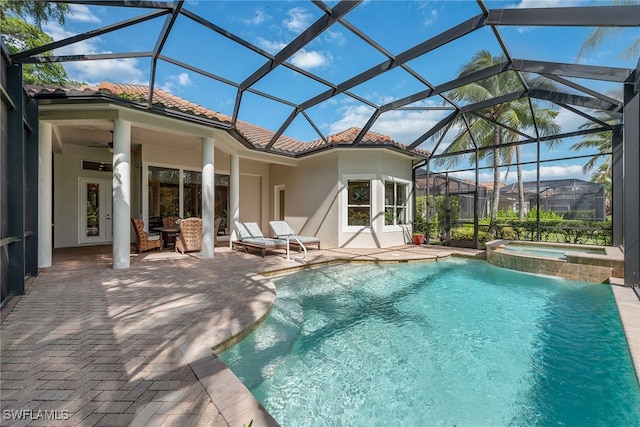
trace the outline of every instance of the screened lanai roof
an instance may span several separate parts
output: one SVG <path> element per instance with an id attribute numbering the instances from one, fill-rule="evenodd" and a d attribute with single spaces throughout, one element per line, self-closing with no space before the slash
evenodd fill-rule
<path id="1" fill-rule="evenodd" d="M 110 0 L 106 1 L 69 1 L 75 12 L 84 16 L 82 33 L 59 28 L 52 43 L 13 54 L 13 63 L 59 62 L 77 71 L 90 66 L 105 70 L 99 80 L 146 85 L 151 95 L 157 87 L 179 89 L 183 78 L 198 90 L 180 96 L 228 117 L 232 129 L 244 121 L 271 130 L 271 139 L 254 145 L 256 149 L 275 152 L 288 139 L 329 144 L 329 136 L 354 127 L 360 131 L 349 141 L 354 147 L 364 143 L 368 131 L 401 136 L 402 150 L 428 152 L 436 156 L 451 154 L 447 142 L 459 129 L 460 117 L 491 122 L 516 135 L 515 143 L 531 142 L 541 138 L 565 138 L 610 129 L 622 119 L 624 83 L 638 85 L 638 58 L 622 61 L 616 52 L 598 50 L 591 57 L 575 60 L 588 35 L 600 28 L 627 30 L 620 46 L 640 38 L 640 4 L 631 5 L 585 6 L 581 3 L 561 2 L 568 7 L 534 7 L 548 2 L 523 1 L 518 4 L 499 1 L 404 2 L 353 1 L 331 2 L 215 2 Z M 543 137 L 535 126 L 529 131 L 516 130 L 487 116 L 485 108 L 516 99 L 528 99 L 593 123 L 592 129 L 564 128 L 555 135 Z M 478 102 L 453 101 L 451 90 L 509 72 L 519 80 L 519 86 Z M 482 49 L 504 60 L 459 78 L 460 68 Z M 576 46 L 574 56 L 561 55 L 559 45 Z M 136 63 L 138 74 L 123 75 L 123 66 Z M 158 108 L 152 96 L 145 104 L 148 109 Z"/>

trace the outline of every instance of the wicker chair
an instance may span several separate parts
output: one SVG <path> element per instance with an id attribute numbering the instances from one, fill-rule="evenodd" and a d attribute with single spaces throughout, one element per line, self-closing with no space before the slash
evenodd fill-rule
<path id="1" fill-rule="evenodd" d="M 148 235 L 144 230 L 144 221 L 135 218 L 131 218 L 131 221 L 136 234 L 136 247 L 137 253 L 139 253 L 150 250 L 156 248 L 161 249 L 162 244 L 161 235 Z"/>
<path id="2" fill-rule="evenodd" d="M 202 218 L 186 218 L 181 220 L 180 225 L 180 232 L 177 238 L 176 245 L 176 251 L 180 251 L 183 254 L 190 251 L 200 251 L 202 248 Z"/>
<path id="3" fill-rule="evenodd" d="M 176 244 L 176 251 L 179 251 L 183 254 L 190 251 L 198 251 L 202 250 L 203 231 L 202 230 L 202 222 L 201 218 L 187 218 L 180 221 L 180 233 L 178 236 Z M 221 218 L 216 218 L 214 225 L 214 247 L 217 242 L 217 235 L 221 222 Z"/>
<path id="4" fill-rule="evenodd" d="M 162 218 L 162 222 L 164 227 L 173 227 L 177 226 L 177 222 L 178 218 L 177 216 L 168 216 Z"/>

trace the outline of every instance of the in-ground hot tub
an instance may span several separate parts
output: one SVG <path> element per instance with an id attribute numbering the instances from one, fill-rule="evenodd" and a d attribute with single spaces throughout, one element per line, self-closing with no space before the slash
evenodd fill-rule
<path id="1" fill-rule="evenodd" d="M 619 248 L 576 244 L 560 244 L 544 242 L 529 242 L 505 240 L 497 240 L 486 243 L 487 261 L 494 265 L 519 271 L 556 276 L 571 280 L 575 280 L 596 283 L 607 283 L 610 277 L 622 278 L 624 270 L 624 257 L 622 252 Z"/>

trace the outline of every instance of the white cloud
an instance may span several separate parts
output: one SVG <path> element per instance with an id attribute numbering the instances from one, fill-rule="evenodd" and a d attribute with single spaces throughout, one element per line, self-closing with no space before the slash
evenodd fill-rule
<path id="1" fill-rule="evenodd" d="M 382 114 L 377 120 L 370 130 L 392 137 L 395 141 L 407 144 L 410 144 L 444 117 L 448 113 L 439 110 L 433 111 L 405 111 L 395 110 Z M 365 105 L 347 105 L 339 109 L 342 116 L 339 120 L 332 122 L 329 127 L 329 133 L 331 134 L 343 131 L 351 127 L 355 127 L 362 128 L 370 118 L 373 113 L 373 109 Z"/>
<path id="2" fill-rule="evenodd" d="M 178 76 L 178 84 L 182 86 L 187 86 L 191 85 L 192 81 L 191 81 L 189 76 L 188 73 L 180 73 Z"/>
<path id="3" fill-rule="evenodd" d="M 297 7 L 292 9 L 287 12 L 288 18 L 283 21 L 284 26 L 289 30 L 293 32 L 301 32 L 307 28 L 311 24 L 313 16 L 302 7 Z"/>
<path id="4" fill-rule="evenodd" d="M 190 78 L 188 73 L 184 72 L 177 75 L 173 75 L 168 77 L 166 82 L 159 86 L 161 89 L 174 94 L 182 87 L 186 87 L 191 86 L 192 82 Z"/>
<path id="5" fill-rule="evenodd" d="M 581 125 L 588 121 L 587 119 L 581 116 L 566 109 L 561 108 L 557 117 L 556 118 L 556 122 L 560 125 L 562 133 L 577 131 L 580 125 Z M 589 113 L 594 114 L 591 110 L 591 112 L 587 111 Z"/>
<path id="6" fill-rule="evenodd" d="M 588 180 L 590 178 L 582 173 L 582 166 L 577 164 L 565 164 L 557 166 L 546 166 L 542 165 L 540 168 L 540 175 L 542 180 L 562 179 L 573 178 Z M 465 171 L 450 174 L 456 178 L 461 179 L 475 180 L 475 171 Z M 479 182 L 493 182 L 493 172 L 489 170 L 484 170 L 479 173 Z M 536 181 L 536 169 L 523 170 L 523 181 L 526 182 Z M 511 183 L 516 182 L 516 175 L 512 169 L 508 174 L 509 181 L 506 183 Z M 501 181 L 504 181 L 507 173 L 506 168 L 502 168 L 501 175 Z"/>
<path id="7" fill-rule="evenodd" d="M 331 122 L 328 133 L 332 134 L 340 132 L 352 127 L 363 127 L 373 112 L 372 108 L 365 105 L 349 105 L 339 108 L 339 110 L 343 117 L 336 121 Z"/>
<path id="8" fill-rule="evenodd" d="M 434 24 L 438 17 L 438 11 L 434 9 L 432 10 L 431 10 L 430 14 L 425 17 L 424 21 L 424 25 L 426 26 L 430 26 Z"/>
<path id="9" fill-rule="evenodd" d="M 303 49 L 298 52 L 292 57 L 291 62 L 296 66 L 308 70 L 314 68 L 321 67 L 326 65 L 330 62 L 332 58 L 330 54 L 326 53 L 322 53 L 317 51 L 306 51 Z"/>
<path id="10" fill-rule="evenodd" d="M 63 64 L 71 80 L 82 81 L 86 82 L 90 84 L 95 84 L 105 80 L 116 82 L 124 82 L 134 84 L 144 84 L 148 82 L 148 77 L 140 68 L 139 61 L 134 58 L 121 58 L 123 59 L 81 61 L 67 62 Z M 111 53 L 108 51 L 100 50 L 98 46 L 100 42 L 99 38 L 88 39 L 54 50 L 55 55 L 73 55 L 86 54 Z M 77 34 L 68 31 L 56 24 L 49 24 L 44 30 L 55 40 L 61 40 Z"/>
<path id="11" fill-rule="evenodd" d="M 540 8 L 561 7 L 571 5 L 569 6 L 574 6 L 579 3 L 585 3 L 584 1 L 574 0 L 523 0 L 516 4 L 516 8 Z"/>
<path id="12" fill-rule="evenodd" d="M 101 23 L 100 18 L 95 15 L 86 5 L 76 4 L 71 4 L 70 7 L 71 13 L 68 17 L 69 20 L 78 22 L 89 23 Z"/>
<path id="13" fill-rule="evenodd" d="M 259 37 L 257 40 L 257 45 L 266 51 L 272 54 L 275 54 L 284 48 L 287 44 L 283 42 L 276 41 L 272 41 Z"/>
<path id="14" fill-rule="evenodd" d="M 330 43 L 336 44 L 336 45 L 340 46 L 344 46 L 347 42 L 347 41 L 343 33 L 339 31 L 334 31 L 330 29 L 325 32 L 325 40 L 326 40 Z"/>
<path id="15" fill-rule="evenodd" d="M 256 8 L 252 17 L 243 19 L 243 22 L 248 25 L 260 25 L 267 20 L 271 19 L 271 16 L 267 15 L 264 11 L 264 10 L 260 8 Z"/>

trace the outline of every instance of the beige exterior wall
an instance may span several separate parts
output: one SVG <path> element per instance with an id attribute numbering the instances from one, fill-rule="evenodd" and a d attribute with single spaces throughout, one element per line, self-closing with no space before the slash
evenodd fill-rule
<path id="1" fill-rule="evenodd" d="M 240 187 L 239 200 L 240 222 L 257 222 L 265 236 L 270 236 L 269 223 L 270 218 L 269 211 L 269 164 L 240 159 Z"/>
<path id="2" fill-rule="evenodd" d="M 345 149 L 333 151 L 301 159 L 298 167 L 289 167 L 274 165 L 270 166 L 270 217 L 274 218 L 276 209 L 275 192 L 276 186 L 285 185 L 285 219 L 299 235 L 319 236 L 323 247 L 386 247 L 403 244 L 410 239 L 410 227 L 384 226 L 384 180 L 392 178 L 411 185 L 411 159 L 388 150 L 374 149 Z M 372 179 L 374 191 L 373 222 L 372 226 L 356 230 L 346 226 L 346 178 L 356 176 Z M 409 205 L 409 214 L 413 211 Z"/>
<path id="3" fill-rule="evenodd" d="M 337 197 L 339 189 L 338 182 L 338 152 L 330 152 L 322 155 L 301 159 L 298 167 L 291 167 L 272 165 L 270 169 L 270 217 L 273 218 L 275 213 L 274 193 L 276 185 L 284 185 L 285 191 L 285 219 L 299 235 L 316 236 L 320 238 L 322 247 L 338 247 L 337 224 Z"/>

